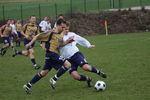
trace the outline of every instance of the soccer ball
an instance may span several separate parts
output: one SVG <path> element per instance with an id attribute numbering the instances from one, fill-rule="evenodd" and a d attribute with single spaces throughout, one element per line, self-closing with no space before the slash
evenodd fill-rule
<path id="1" fill-rule="evenodd" d="M 97 91 L 104 91 L 106 87 L 106 85 L 104 81 L 98 81 L 94 84 L 96 85 L 94 86 Z"/>

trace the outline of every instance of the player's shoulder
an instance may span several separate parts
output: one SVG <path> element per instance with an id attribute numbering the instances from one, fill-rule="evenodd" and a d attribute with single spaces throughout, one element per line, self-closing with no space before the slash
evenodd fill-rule
<path id="1" fill-rule="evenodd" d="M 23 25 L 23 27 L 27 27 L 28 25 L 28 23 L 27 23 Z"/>
<path id="2" fill-rule="evenodd" d="M 73 32 L 68 32 L 68 35 L 77 35 Z"/>
<path id="3" fill-rule="evenodd" d="M 1 28 L 3 28 L 7 26 L 6 24 L 4 25 L 2 25 Z"/>

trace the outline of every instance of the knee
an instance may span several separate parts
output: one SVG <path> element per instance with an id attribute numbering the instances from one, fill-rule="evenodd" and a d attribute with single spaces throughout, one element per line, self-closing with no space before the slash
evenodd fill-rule
<path id="1" fill-rule="evenodd" d="M 29 54 L 29 52 L 27 51 L 23 51 L 23 54 L 26 56 L 30 55 Z"/>
<path id="2" fill-rule="evenodd" d="M 76 80 L 80 80 L 80 75 L 79 74 L 71 73 L 71 76 Z"/>
<path id="3" fill-rule="evenodd" d="M 41 71 L 40 73 L 42 77 L 46 76 L 48 72 L 49 71 Z"/>
<path id="4" fill-rule="evenodd" d="M 70 68 L 71 67 L 71 63 L 70 62 L 66 60 L 64 64 L 64 65 L 66 68 Z"/>
<path id="5" fill-rule="evenodd" d="M 91 67 L 87 64 L 86 64 L 82 66 L 82 69 L 86 71 L 91 71 Z"/>
<path id="6" fill-rule="evenodd" d="M 10 45 L 9 43 L 8 43 L 4 45 L 6 46 L 7 49 Z"/>

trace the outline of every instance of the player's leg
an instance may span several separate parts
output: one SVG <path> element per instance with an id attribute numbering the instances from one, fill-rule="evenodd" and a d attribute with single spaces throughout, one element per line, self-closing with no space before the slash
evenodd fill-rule
<path id="1" fill-rule="evenodd" d="M 25 84 L 23 87 L 28 95 L 29 93 L 30 95 L 30 88 L 31 88 L 33 84 L 37 83 L 40 79 L 47 75 L 47 73 L 50 71 L 48 70 L 42 70 L 42 71 L 34 76 L 29 82 L 30 83 Z"/>
<path id="2" fill-rule="evenodd" d="M 15 50 L 14 54 L 11 56 L 14 57 L 17 55 L 21 55 L 28 56 L 29 54 L 29 49 L 33 49 L 31 48 L 35 45 L 33 44 L 31 47 L 25 50 L 19 51 L 21 50 Z M 30 42 L 30 40 L 24 39 L 24 46 Z"/>
<path id="3" fill-rule="evenodd" d="M 25 50 L 19 51 L 20 50 L 15 50 L 14 54 L 11 56 L 14 57 L 17 55 L 21 55 L 28 56 L 29 54 L 29 50 Z"/>
<path id="4" fill-rule="evenodd" d="M 17 44 L 20 48 L 20 46 L 22 37 L 23 37 L 20 32 L 16 32 L 18 33 Z"/>
<path id="5" fill-rule="evenodd" d="M 51 79 L 50 77 L 50 82 L 53 89 L 55 88 L 56 80 L 57 82 L 58 78 L 62 76 L 71 66 L 70 62 L 66 60 L 65 60 L 64 64 L 58 64 L 60 65 L 58 66 L 63 65 L 58 71 Z"/>
<path id="6" fill-rule="evenodd" d="M 35 69 L 39 69 L 40 67 L 41 66 L 37 65 L 34 54 L 34 49 L 32 48 L 30 49 L 29 50 L 29 56 L 33 65 Z"/>
<path id="7" fill-rule="evenodd" d="M 73 70 L 73 69 L 69 71 L 71 75 L 75 80 L 82 81 L 87 81 L 88 87 L 91 87 L 91 83 L 92 79 L 91 78 L 87 76 L 81 75 L 75 70 Z"/>
<path id="8" fill-rule="evenodd" d="M 107 77 L 105 73 L 104 73 L 92 66 L 88 65 L 88 64 L 85 58 L 81 52 L 79 52 L 74 55 L 74 59 L 73 60 L 83 69 L 90 72 L 96 73 L 104 78 L 106 78 Z"/>
<path id="9" fill-rule="evenodd" d="M 51 56 L 50 60 L 51 58 L 54 68 L 58 70 L 58 72 L 51 78 L 50 79 L 50 83 L 53 89 L 55 85 L 58 78 L 64 74 L 71 66 L 70 62 L 65 59 L 57 54 L 53 52 L 50 52 L 49 55 Z"/>
<path id="10" fill-rule="evenodd" d="M 4 38 L 6 37 L 2 38 L 4 44 L 2 48 L 0 49 L 0 53 L 3 57 L 4 56 L 7 50 L 10 46 L 9 38 Z"/>
<path id="11" fill-rule="evenodd" d="M 5 45 L 1 48 L 0 52 L 1 50 L 1 54 L 3 57 L 6 53 L 8 48 L 9 48 L 10 44 L 8 43 L 4 44 Z"/>
<path id="12" fill-rule="evenodd" d="M 84 64 L 84 66 L 83 64 L 81 68 L 85 70 L 86 71 L 92 72 L 97 74 L 104 78 L 107 78 L 107 75 L 103 72 L 90 65 L 86 64 Z"/>
<path id="13" fill-rule="evenodd" d="M 42 78 L 47 75 L 48 72 L 52 69 L 51 65 L 51 61 L 49 59 L 45 59 L 45 64 L 41 72 L 35 75 L 29 82 L 30 83 L 25 84 L 23 87 L 28 95 L 29 93 L 30 95 L 30 89 L 32 86 L 33 85 L 36 83 Z"/>
<path id="14" fill-rule="evenodd" d="M 20 39 L 17 35 L 17 38 L 15 42 L 16 42 L 16 46 L 19 47 L 20 46 L 19 42 L 20 43 L 19 39 Z"/>
<path id="15" fill-rule="evenodd" d="M 14 47 L 14 43 L 13 45 L 14 39 L 14 35 L 12 33 L 9 38 L 10 40 L 10 45 L 13 50 L 15 50 Z"/>

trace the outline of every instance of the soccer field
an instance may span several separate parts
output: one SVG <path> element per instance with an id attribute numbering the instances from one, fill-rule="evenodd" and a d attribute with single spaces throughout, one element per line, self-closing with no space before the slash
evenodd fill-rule
<path id="1" fill-rule="evenodd" d="M 119 34 L 104 36 L 106 35 L 90 36 L 85 36 L 91 43 L 96 45 L 96 49 L 87 49 L 83 47 L 80 47 L 80 51 L 86 56 L 88 63 L 98 68 L 107 73 L 108 77 L 107 79 L 103 79 L 97 75 L 92 73 L 86 72 L 80 69 L 79 67 L 78 71 L 82 74 L 87 75 L 92 77 L 92 85 L 94 85 L 97 80 L 104 80 L 107 86 L 105 91 L 101 92 L 97 92 L 94 87 L 88 88 L 86 82 L 82 82 L 72 79 L 68 72 L 63 75 L 57 82 L 57 85 L 55 90 L 52 89 L 49 84 L 49 78 L 57 72 L 53 70 L 44 78 L 32 87 L 32 95 L 26 95 L 22 87 L 26 83 L 37 73 L 41 70 L 35 70 L 32 68 L 30 60 L 25 57 L 21 56 L 17 56 L 13 59 L 11 56 L 13 52 L 10 48 L 6 55 L 2 57 L 0 55 L 0 100 L 150 100 L 150 33 L 146 32 L 147 33 L 123 34 Z M 37 42 L 35 49 L 35 53 L 37 60 L 40 65 L 44 65 L 44 51 L 40 48 Z M 23 45 L 22 43 L 22 47 L 17 49 L 22 49 Z M 0 47 L 2 47 L 2 44 L 0 44 Z"/>

